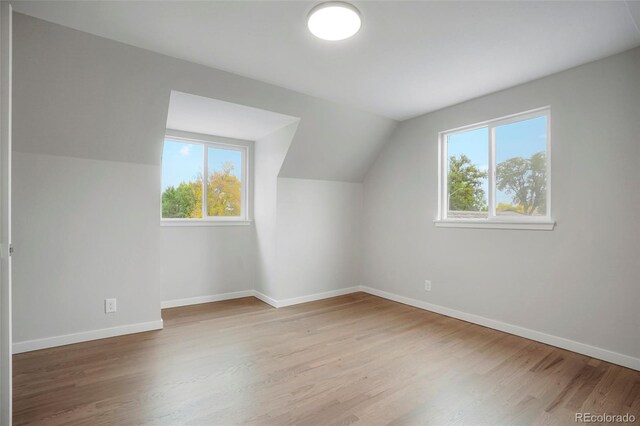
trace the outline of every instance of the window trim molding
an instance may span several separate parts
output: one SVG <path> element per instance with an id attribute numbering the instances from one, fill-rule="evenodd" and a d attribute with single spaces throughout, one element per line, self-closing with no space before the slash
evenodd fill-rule
<path id="1" fill-rule="evenodd" d="M 437 217 L 434 221 L 435 226 L 441 227 L 508 229 L 522 229 L 553 230 L 556 222 L 552 219 L 551 211 L 551 106 L 547 106 L 533 109 L 443 131 L 438 133 L 438 210 Z M 496 127 L 521 121 L 545 115 L 547 122 L 546 155 L 546 177 L 547 181 L 546 202 L 546 215 L 538 217 L 500 217 L 495 214 L 495 133 Z M 447 218 L 448 203 L 447 194 L 448 190 L 447 161 L 447 137 L 464 132 L 475 130 L 481 128 L 488 128 L 488 181 L 489 193 L 487 194 L 489 207 L 488 217 L 479 219 L 455 218 Z"/>
<path id="2" fill-rule="evenodd" d="M 555 225 L 555 221 L 541 221 L 539 220 L 526 222 L 522 221 L 490 221 L 482 219 L 476 220 L 461 219 L 457 220 L 434 220 L 435 227 L 448 228 L 464 228 L 487 229 L 525 230 L 539 230 L 550 231 L 554 229 Z"/>
<path id="3" fill-rule="evenodd" d="M 231 226 L 236 225 L 243 226 L 252 225 L 250 198 L 251 190 L 250 171 L 253 141 L 183 131 L 172 129 L 166 129 L 163 139 L 163 146 L 165 140 L 169 139 L 203 146 L 203 171 L 208 174 L 208 147 L 241 151 L 243 166 L 242 173 L 241 198 L 242 216 L 206 216 L 206 184 L 203 182 L 203 217 L 199 218 L 162 218 L 162 190 L 160 194 L 160 226 Z"/>
<path id="4" fill-rule="evenodd" d="M 234 220 L 222 220 L 200 219 L 165 218 L 161 220 L 160 226 L 164 227 L 166 226 L 170 227 L 174 226 L 179 227 L 204 226 L 251 226 L 254 221 L 248 220 L 239 220 L 234 218 Z"/>

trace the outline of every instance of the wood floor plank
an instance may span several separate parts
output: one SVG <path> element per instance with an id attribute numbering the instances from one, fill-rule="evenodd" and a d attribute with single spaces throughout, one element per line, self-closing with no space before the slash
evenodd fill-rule
<path id="1" fill-rule="evenodd" d="M 166 425 L 343 425 L 574 424 L 575 412 L 631 414 L 640 419 L 640 372 L 529 340 L 361 293 L 357 293 L 276 310 L 252 297 L 163 310 L 165 329 L 14 355 L 14 424 L 19 425 L 116 425 L 131 424 Z"/>

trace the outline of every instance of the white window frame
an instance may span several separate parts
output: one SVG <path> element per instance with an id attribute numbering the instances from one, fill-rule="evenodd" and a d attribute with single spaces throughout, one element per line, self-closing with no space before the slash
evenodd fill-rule
<path id="1" fill-rule="evenodd" d="M 242 167 L 241 176 L 241 216 L 208 216 L 206 203 L 208 179 L 203 179 L 202 218 L 162 218 L 162 191 L 160 191 L 160 226 L 226 226 L 251 225 L 249 197 L 250 192 L 249 175 L 251 141 L 247 141 L 210 135 L 199 134 L 167 129 L 162 144 L 168 139 L 195 145 L 201 145 L 203 149 L 203 177 L 208 176 L 208 147 L 237 151 L 241 152 Z"/>
<path id="2" fill-rule="evenodd" d="M 551 217 L 551 110 L 550 106 L 543 107 L 486 121 L 439 132 L 438 140 L 438 217 L 434 222 L 437 227 L 477 228 L 514 229 L 541 230 L 553 230 L 555 223 Z M 545 116 L 547 125 L 546 168 L 546 202 L 546 216 L 530 216 L 506 217 L 496 215 L 495 194 L 496 190 L 495 181 L 496 165 L 495 158 L 495 127 L 539 117 Z M 448 137 L 460 133 L 487 127 L 488 138 L 487 142 L 489 163 L 488 168 L 488 218 L 451 218 L 447 216 L 449 208 L 448 189 L 448 156 L 447 149 Z"/>

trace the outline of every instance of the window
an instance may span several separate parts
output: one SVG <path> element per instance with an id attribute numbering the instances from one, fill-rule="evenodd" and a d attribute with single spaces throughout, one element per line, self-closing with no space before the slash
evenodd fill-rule
<path id="1" fill-rule="evenodd" d="M 550 133 L 549 129 L 550 113 L 549 107 L 440 133 L 440 205 L 439 218 L 435 223 L 440 226 L 552 229 L 554 225 L 550 218 Z"/>
<path id="2" fill-rule="evenodd" d="M 184 138 L 167 134 L 164 141 L 162 164 L 162 208 L 161 217 L 164 222 L 191 224 L 197 223 L 226 222 L 248 221 L 247 202 L 247 146 Z"/>

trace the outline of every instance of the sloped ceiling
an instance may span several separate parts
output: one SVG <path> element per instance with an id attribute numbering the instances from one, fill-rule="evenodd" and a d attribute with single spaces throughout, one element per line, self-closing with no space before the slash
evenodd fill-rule
<path id="1" fill-rule="evenodd" d="M 633 17 L 640 19 L 639 2 L 630 1 L 352 1 L 362 13 L 363 27 L 355 37 L 343 42 L 325 42 L 312 37 L 306 29 L 306 15 L 316 2 L 298 1 L 72 1 L 12 2 L 17 11 L 125 43 L 234 73 L 400 120 L 419 115 L 592 61 L 640 45 L 640 31 Z"/>
<path id="2" fill-rule="evenodd" d="M 300 122 L 280 173 L 284 177 L 360 182 L 397 123 L 390 119 L 258 81 L 158 54 L 17 13 L 14 17 L 14 99 L 13 110 L 14 150 L 24 152 L 155 165 L 160 165 L 162 143 L 167 121 L 171 92 L 176 91 L 271 112 L 281 116 L 300 117 Z"/>

